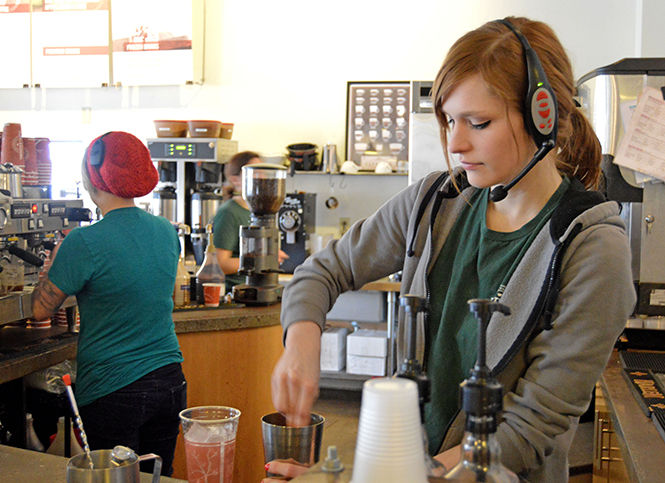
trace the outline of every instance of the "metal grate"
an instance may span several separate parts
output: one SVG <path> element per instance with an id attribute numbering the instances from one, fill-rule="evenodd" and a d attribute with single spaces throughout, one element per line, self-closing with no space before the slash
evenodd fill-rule
<path id="1" fill-rule="evenodd" d="M 665 353 L 661 352 L 646 352 L 624 351 L 620 351 L 620 357 L 623 367 L 627 369 L 632 369 L 651 370 L 655 372 L 665 372 Z"/>

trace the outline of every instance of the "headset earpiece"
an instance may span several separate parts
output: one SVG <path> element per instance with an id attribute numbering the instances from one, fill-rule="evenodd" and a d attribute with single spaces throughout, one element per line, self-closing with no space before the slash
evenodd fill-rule
<path id="1" fill-rule="evenodd" d="M 547 144 L 556 145 L 558 125 L 558 108 L 555 94 L 549 83 L 539 58 L 524 35 L 506 19 L 498 20 L 510 29 L 516 36 L 523 46 L 528 78 L 528 88 L 524 103 L 524 118 L 525 126 L 538 148 Z"/>
<path id="2" fill-rule="evenodd" d="M 100 167 L 104 161 L 105 153 L 105 145 L 103 139 L 111 132 L 107 132 L 94 142 L 90 150 L 88 157 L 89 162 L 91 166 L 96 166 Z"/>

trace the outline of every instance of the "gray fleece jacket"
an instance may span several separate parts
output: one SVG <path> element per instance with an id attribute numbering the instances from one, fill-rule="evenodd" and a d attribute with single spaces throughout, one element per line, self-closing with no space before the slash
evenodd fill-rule
<path id="1" fill-rule="evenodd" d="M 574 179 L 561 204 L 533 242 L 512 276 L 500 301 L 512 310 L 510 317 L 495 313 L 489 324 L 487 338 L 487 364 L 504 388 L 503 413 L 496 435 L 504 464 L 528 481 L 565 482 L 569 479 L 567 455 L 580 416 L 588 407 L 594 386 L 603 371 L 613 347 L 635 305 L 636 298 L 632 279 L 628 241 L 617 203 L 604 201 L 598 193 L 584 191 L 580 183 Z M 469 187 L 463 173 L 456 178 L 464 190 L 459 196 L 447 175 L 433 173 L 393 197 L 368 218 L 355 223 L 343 237 L 309 258 L 297 269 L 283 296 L 281 321 L 285 331 L 294 321 L 315 321 L 323 328 L 327 313 L 341 293 L 402 270 L 401 293 L 430 298 L 427 276 L 467 199 L 476 188 Z M 460 443 L 464 428 L 464 415 L 460 412 L 446 432 L 441 451 Z M 423 360 L 425 318 L 419 326 L 419 360 Z M 403 339 L 403 327 L 400 323 L 398 331 L 398 347 Z"/>

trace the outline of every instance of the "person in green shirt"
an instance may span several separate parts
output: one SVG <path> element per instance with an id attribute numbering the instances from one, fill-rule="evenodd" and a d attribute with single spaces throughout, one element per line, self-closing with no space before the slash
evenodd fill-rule
<path id="1" fill-rule="evenodd" d="M 186 382 L 181 367 L 182 357 L 172 318 L 173 304 L 172 297 L 180 248 L 175 228 L 165 218 L 155 216 L 135 206 L 134 198 L 147 195 L 158 182 L 158 175 L 145 145 L 132 134 L 114 131 L 95 139 L 85 151 L 82 169 L 83 184 L 104 217 L 92 225 L 74 228 L 59 245 L 47 275 L 40 280 L 32 295 L 32 316 L 40 321 L 55 312 L 69 295 L 76 296 L 81 320 L 77 351 L 77 375 L 75 393 L 91 449 L 110 449 L 117 445 L 128 446 L 139 454 L 154 453 L 162 457 L 164 475 L 172 475 L 172 464 L 179 427 L 179 412 L 186 407 Z M 142 471 L 151 471 L 152 461 L 142 465 Z"/>
<path id="2" fill-rule="evenodd" d="M 395 195 L 370 216 L 355 223 L 343 237 L 304 261 L 283 293 L 281 319 L 285 349 L 271 376 L 273 403 L 291 425 L 306 424 L 319 389 L 321 334 L 328 313 L 340 294 L 401 270 L 401 293 L 424 298 L 430 310 L 417 320 L 416 355 L 431 381 L 431 399 L 425 408 L 424 420 L 430 455 L 450 469 L 460 460 L 465 417 L 459 406 L 459 385 L 476 359 L 476 325 L 467 305 L 469 298 L 493 299 L 511 308 L 510 315 L 494 314 L 487 327 L 487 366 L 504 388 L 503 407 L 495 434 L 502 464 L 528 482 L 568 482 L 568 452 L 580 417 L 587 409 L 597 382 L 635 304 L 628 238 L 618 202 L 608 201 L 597 191 L 601 158 L 600 144 L 588 120 L 574 103 L 575 87 L 569 58 L 552 29 L 544 23 L 519 16 L 488 22 L 462 36 L 451 47 L 432 85 L 432 104 L 439 126 L 448 172 L 432 172 Z M 269 472 L 295 476 L 303 469 L 278 460 L 267 464 Z M 404 308 L 400 310 L 397 332 L 398 366 L 405 339 Z M 542 71 L 533 66 L 537 57 Z"/>
<path id="3" fill-rule="evenodd" d="M 233 286 L 244 282 L 244 276 L 238 273 L 240 262 L 240 247 L 239 230 L 241 226 L 250 224 L 250 213 L 247 203 L 242 197 L 242 166 L 256 164 L 263 162 L 257 153 L 250 151 L 236 153 L 225 166 L 224 171 L 225 177 L 228 183 L 225 188 L 225 195 L 229 197 L 218 209 L 213 220 L 213 243 L 216 249 L 218 263 L 225 274 L 226 292 L 231 291 Z M 288 256 L 280 249 L 278 256 L 280 265 Z"/>

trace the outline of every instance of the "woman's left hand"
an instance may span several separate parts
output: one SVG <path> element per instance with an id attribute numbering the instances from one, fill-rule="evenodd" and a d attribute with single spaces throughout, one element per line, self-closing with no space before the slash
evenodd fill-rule
<path id="1" fill-rule="evenodd" d="M 286 460 L 274 460 L 266 463 L 265 467 L 266 471 L 275 474 L 283 475 L 279 477 L 268 477 L 263 479 L 260 483 L 272 483 L 282 481 L 287 481 L 304 473 L 309 467 L 292 459 Z"/>

